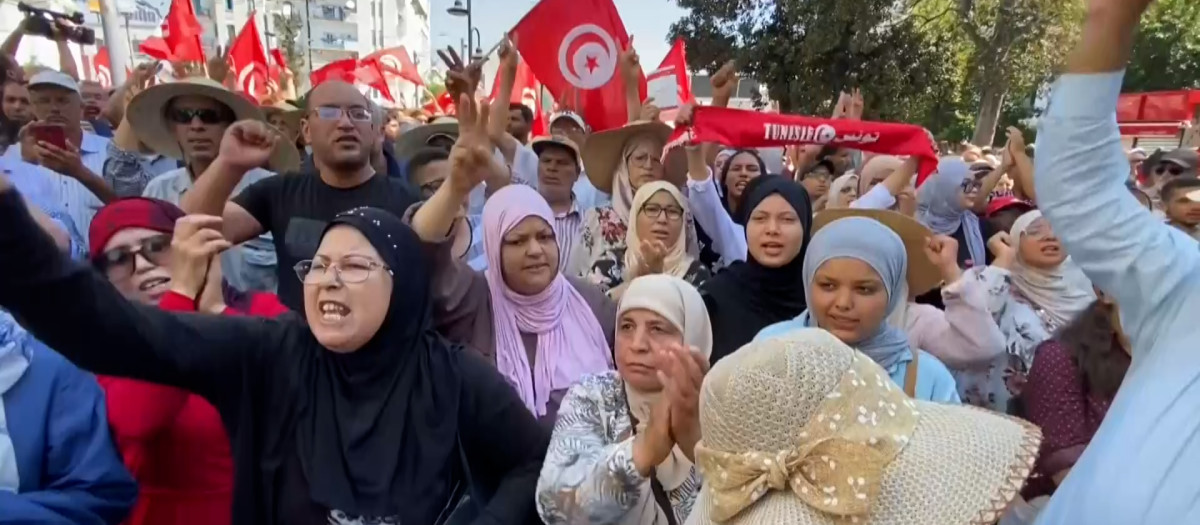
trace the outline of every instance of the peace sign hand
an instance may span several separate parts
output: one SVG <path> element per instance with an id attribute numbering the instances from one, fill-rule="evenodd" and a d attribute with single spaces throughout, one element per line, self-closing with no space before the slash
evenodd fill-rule
<path id="1" fill-rule="evenodd" d="M 450 157 L 451 171 L 448 182 L 455 195 L 464 198 L 477 186 L 485 180 L 489 172 L 493 155 L 493 149 L 488 133 L 488 127 L 490 108 L 488 104 L 480 104 L 467 94 L 461 94 L 458 100 L 459 137 L 451 151 Z"/>
<path id="2" fill-rule="evenodd" d="M 481 79 L 483 60 L 466 64 L 452 47 L 448 46 L 446 50 L 437 50 L 438 55 L 448 67 L 445 83 L 447 90 L 456 101 L 464 94 L 474 96 Z"/>

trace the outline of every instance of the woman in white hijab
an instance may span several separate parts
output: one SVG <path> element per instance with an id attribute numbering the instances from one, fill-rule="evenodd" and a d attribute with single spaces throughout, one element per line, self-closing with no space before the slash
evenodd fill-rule
<path id="1" fill-rule="evenodd" d="M 698 291 L 681 278 L 658 274 L 633 279 L 623 296 L 618 310 L 615 349 L 616 370 L 585 377 L 570 389 L 562 404 L 537 487 L 536 502 L 539 515 L 549 525 L 588 523 L 635 525 L 676 525 L 685 522 L 702 482 L 693 464 L 693 451 L 699 437 L 698 394 L 712 348 L 712 330 L 705 305 Z"/>
<path id="2" fill-rule="evenodd" d="M 1005 339 L 1006 352 L 985 368 L 958 374 L 960 394 L 965 402 L 1002 412 L 1016 410 L 1008 403 L 1019 395 L 1038 346 L 1088 307 L 1096 298 L 1090 281 L 1068 255 L 1039 210 L 1032 210 L 1017 218 L 1009 233 L 1000 233 L 989 240 L 988 247 L 996 256 L 991 266 L 968 270 L 968 276 L 984 280 L 990 295 L 989 308 Z"/>
<path id="3" fill-rule="evenodd" d="M 826 204 L 825 209 L 834 209 L 849 208 L 854 201 L 859 197 L 858 190 L 859 176 L 852 172 L 837 177 L 833 182 L 830 187 Z"/>

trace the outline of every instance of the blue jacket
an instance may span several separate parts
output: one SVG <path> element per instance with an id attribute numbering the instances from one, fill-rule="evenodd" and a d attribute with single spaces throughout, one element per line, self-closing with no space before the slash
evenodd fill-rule
<path id="1" fill-rule="evenodd" d="M 125 518 L 137 498 L 137 485 L 125 468 L 109 433 L 103 393 L 95 378 L 79 369 L 19 327 L 7 313 L 0 311 L 0 525 L 32 524 L 47 525 L 115 525 Z"/>

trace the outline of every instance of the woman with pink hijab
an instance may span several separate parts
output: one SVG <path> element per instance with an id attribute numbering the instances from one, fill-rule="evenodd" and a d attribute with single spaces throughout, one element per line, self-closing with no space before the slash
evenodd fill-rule
<path id="1" fill-rule="evenodd" d="M 435 323 L 442 334 L 489 357 L 513 386 L 532 413 L 546 423 L 551 425 L 567 389 L 581 377 L 613 369 L 612 350 L 616 306 L 600 289 L 583 280 L 564 276 L 559 269 L 559 247 L 553 229 L 553 211 L 535 189 L 515 184 L 496 191 L 485 203 L 483 214 L 484 245 L 488 269 L 479 273 L 450 255 L 448 241 L 430 233 L 449 231 L 441 225 L 451 223 L 458 206 L 469 195 L 450 195 L 456 191 L 453 184 L 444 184 L 438 191 L 447 195 L 431 197 L 413 216 L 413 229 L 437 251 L 433 286 Z"/>

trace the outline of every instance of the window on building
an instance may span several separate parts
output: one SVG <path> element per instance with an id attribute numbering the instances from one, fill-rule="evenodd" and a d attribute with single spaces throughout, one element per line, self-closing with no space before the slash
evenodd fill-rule
<path id="1" fill-rule="evenodd" d="M 233 0 L 225 0 L 225 6 L 226 10 L 231 11 L 233 10 Z"/>

